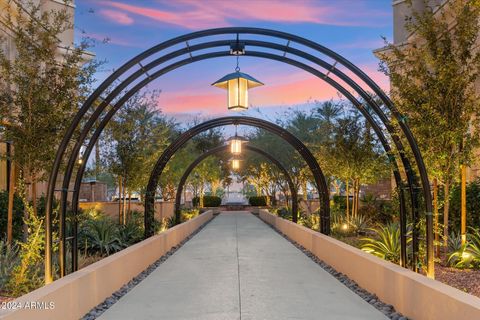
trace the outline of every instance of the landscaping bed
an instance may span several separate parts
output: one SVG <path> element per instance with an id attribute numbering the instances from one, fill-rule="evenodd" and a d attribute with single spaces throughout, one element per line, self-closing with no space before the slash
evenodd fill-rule
<path id="1" fill-rule="evenodd" d="M 436 280 L 473 295 L 479 297 L 480 297 L 480 270 L 474 269 L 459 269 L 451 267 L 447 267 L 437 263 L 435 266 L 435 278 Z"/>

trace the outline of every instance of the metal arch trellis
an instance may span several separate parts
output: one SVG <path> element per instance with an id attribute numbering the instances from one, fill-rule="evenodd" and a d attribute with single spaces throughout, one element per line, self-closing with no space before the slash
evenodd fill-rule
<path id="1" fill-rule="evenodd" d="M 364 72 L 340 55 L 317 43 L 295 35 L 273 30 L 256 28 L 233 27 L 213 29 L 195 32 L 166 41 L 147 50 L 132 59 L 110 75 L 91 95 L 82 106 L 67 130 L 57 152 L 50 175 L 47 193 L 46 218 L 45 279 L 47 283 L 53 281 L 52 268 L 52 206 L 55 191 L 61 191 L 60 230 L 60 253 L 61 277 L 65 272 L 65 215 L 67 206 L 68 192 L 72 191 L 72 203 L 75 216 L 78 199 L 78 191 L 86 162 L 77 170 L 74 190 L 68 190 L 77 157 L 81 148 L 94 125 L 111 102 L 127 90 L 104 117 L 96 130 L 90 138 L 84 154 L 88 158 L 94 143 L 111 117 L 133 94 L 158 77 L 179 67 L 206 59 L 229 56 L 231 50 L 225 50 L 194 55 L 196 51 L 219 47 L 232 47 L 238 44 L 238 35 L 259 35 L 287 41 L 286 46 L 276 42 L 242 39 L 241 43 L 246 46 L 271 49 L 281 51 L 280 56 L 267 52 L 245 50 L 245 55 L 280 61 L 300 68 L 315 75 L 335 88 L 356 106 L 371 124 L 386 151 L 390 154 L 394 168 L 394 175 L 400 194 L 401 237 L 402 247 L 402 265 L 406 264 L 406 209 L 404 197 L 404 185 L 408 189 L 411 200 L 413 227 L 413 266 L 417 266 L 418 240 L 418 232 L 416 227 L 419 217 L 419 209 L 418 193 L 421 189 L 425 204 L 427 255 L 427 275 L 433 276 L 433 225 L 431 197 L 428 177 L 419 149 L 411 132 L 404 120 L 385 93 Z M 156 54 L 192 40 L 219 35 L 234 35 L 233 39 L 204 42 L 186 47 L 172 52 L 168 52 L 159 58 L 147 63 L 144 61 Z M 344 67 L 355 76 L 378 97 L 398 124 L 400 130 L 396 130 L 390 119 L 371 96 L 354 80 L 341 71 L 338 67 Z M 417 179 L 399 135 L 400 133 L 407 142 L 413 155 L 420 178 L 421 187 L 417 185 Z M 56 182 L 67 150 L 71 151 L 67 162 L 61 190 L 56 190 Z M 332 64 L 321 59 L 317 54 L 311 55 L 304 51 L 294 48 L 295 43 L 304 46 L 336 61 Z M 393 142 L 407 177 L 406 185 L 402 180 L 395 157 L 389 142 Z M 98 105 L 86 122 L 82 121 L 94 103 L 107 89 L 111 91 Z M 175 62 L 170 65 L 152 73 L 151 69 L 187 54 L 187 59 Z M 289 56 L 300 57 L 327 71 L 326 73 L 302 62 L 286 57 L 287 52 Z M 349 88 L 343 86 L 329 76 L 331 73 L 344 82 Z M 113 88 L 109 88 L 123 75 L 127 75 L 126 79 Z M 70 145 L 77 130 L 81 131 L 74 145 Z M 365 102 L 360 102 L 349 91 L 355 91 Z M 73 237 L 73 251 L 76 250 L 76 237 Z M 385 136 L 382 126 L 387 130 L 390 139 Z M 371 115 L 369 110 L 376 114 L 376 119 Z M 74 233 L 76 233 L 76 224 L 74 219 Z M 127 89 L 130 84 L 134 84 L 133 88 Z M 82 122 L 83 128 L 78 127 Z"/>
<path id="2" fill-rule="evenodd" d="M 191 139 L 198 134 L 213 128 L 229 125 L 245 125 L 252 126 L 264 129 L 280 137 L 297 150 L 308 166 L 312 173 L 319 194 L 320 202 L 320 233 L 329 234 L 330 227 L 329 193 L 326 180 L 321 169 L 312 153 L 309 150 L 300 140 L 288 131 L 277 125 L 261 119 L 242 116 L 234 116 L 232 117 L 223 117 L 210 120 L 197 125 L 184 132 L 167 147 L 157 161 L 151 173 L 145 194 L 145 211 L 144 215 L 145 223 L 145 238 L 154 235 L 154 209 L 155 195 L 159 179 L 164 169 L 168 162 L 175 153 Z"/>
<path id="3" fill-rule="evenodd" d="M 324 79 L 328 83 L 337 89 L 349 99 L 353 103 L 372 125 L 372 127 L 378 136 L 384 148 L 387 152 L 391 153 L 390 147 L 380 128 L 371 115 L 366 111 L 365 107 L 344 88 L 337 83 L 320 72 L 302 63 L 283 57 L 281 61 L 293 65 Z M 91 138 L 88 146 L 85 152 L 85 157 L 88 158 L 100 134 L 105 126 L 118 109 L 140 88 L 160 75 L 179 67 L 185 63 L 184 60 L 155 72 L 154 77 L 150 77 L 139 83 L 120 99 L 107 113 L 98 126 Z M 402 229 L 403 230 L 401 240 L 402 245 L 401 252 L 402 262 L 406 261 L 406 228 L 405 219 L 401 219 L 406 215 L 404 213 L 405 207 L 404 203 L 403 188 L 400 188 L 400 210 L 401 214 L 400 217 Z M 267 53 L 253 52 L 249 52 L 249 55 L 276 60 L 279 60 L 278 56 L 272 55 Z M 392 158 L 392 163 L 394 167 L 394 176 L 399 187 L 402 184 L 396 161 Z M 201 55 L 191 59 L 187 59 L 189 63 L 204 59 L 220 56 L 216 53 L 212 55 Z M 79 188 L 85 165 L 79 169 L 75 183 L 75 191 Z M 73 203 L 78 203 L 78 193 L 73 193 Z M 74 215 L 78 208 L 74 205 Z M 221 53 L 221 57 L 229 54 L 227 53 Z M 75 257 L 73 257 L 72 261 L 75 261 Z"/>
<path id="4" fill-rule="evenodd" d="M 180 223 L 181 201 L 182 192 L 185 184 L 190 174 L 203 160 L 212 155 L 228 151 L 228 145 L 223 145 L 211 149 L 196 158 L 187 168 L 181 178 L 177 188 L 175 200 L 175 218 L 176 223 Z M 273 163 L 283 174 L 289 186 L 292 204 L 292 221 L 296 223 L 298 216 L 298 204 L 296 187 L 295 186 L 288 171 L 277 159 L 267 152 L 251 145 L 247 144 L 242 148 L 261 155 Z"/>

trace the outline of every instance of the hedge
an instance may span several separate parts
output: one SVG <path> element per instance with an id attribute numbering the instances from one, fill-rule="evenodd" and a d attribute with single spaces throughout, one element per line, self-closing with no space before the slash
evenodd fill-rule
<path id="1" fill-rule="evenodd" d="M 217 196 L 203 196 L 203 203 L 204 207 L 217 207 L 221 205 L 221 198 Z M 192 203 L 194 207 L 197 207 L 199 205 L 200 199 L 199 197 L 195 197 L 192 199 Z"/>
<path id="2" fill-rule="evenodd" d="M 249 204 L 252 206 L 266 206 L 267 204 L 267 196 L 252 196 L 250 197 L 249 198 Z"/>

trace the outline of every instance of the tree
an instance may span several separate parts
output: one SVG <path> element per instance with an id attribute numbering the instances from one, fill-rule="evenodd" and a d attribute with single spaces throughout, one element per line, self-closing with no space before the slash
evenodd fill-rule
<path id="1" fill-rule="evenodd" d="M 292 146 L 288 144 L 281 138 L 267 131 L 261 129 L 257 129 L 248 136 L 249 143 L 265 151 L 280 161 L 288 171 L 297 190 L 304 186 L 307 180 L 305 173 L 306 164 L 304 160 Z M 288 126 L 289 120 L 291 116 L 291 113 L 287 113 L 282 116 L 283 121 L 277 121 L 280 125 L 284 126 L 287 130 L 291 130 Z M 262 158 L 261 162 L 264 162 Z"/>
<path id="2" fill-rule="evenodd" d="M 404 114 L 407 122 L 417 140 L 430 176 L 434 179 L 434 187 L 439 183 L 443 185 L 445 197 L 443 212 L 444 224 L 444 240 L 446 246 L 449 226 L 449 198 L 451 186 L 458 178 L 461 165 L 471 165 L 474 148 L 479 145 L 480 98 L 475 89 L 475 83 L 478 78 L 480 69 L 480 52 L 476 49 L 479 31 L 480 1 L 476 0 L 469 1 L 451 0 L 438 12 L 428 6 L 424 12 L 417 12 L 412 9 L 412 15 L 407 17 L 406 28 L 412 35 L 407 44 L 396 46 L 387 42 L 386 50 L 381 55 L 380 69 L 390 77 L 392 87 L 391 96 L 400 112 Z M 438 222 L 438 214 L 434 219 Z"/>
<path id="3" fill-rule="evenodd" d="M 186 146 L 178 151 L 174 156 L 167 164 L 160 178 L 160 182 L 159 183 L 163 200 L 168 201 L 173 200 L 175 196 L 177 185 L 181 178 L 186 168 L 195 160 L 196 156 L 196 152 L 193 147 L 195 147 L 191 143 Z"/>
<path id="4" fill-rule="evenodd" d="M 17 52 L 12 59 L 5 50 L 0 49 L 0 123 L 4 128 L 4 139 L 12 142 L 15 148 L 12 161 L 21 173 L 17 180 L 26 181 L 19 186 L 30 185 L 33 204 L 33 214 L 37 214 L 37 198 L 36 183 L 45 179 L 53 160 L 57 146 L 70 120 L 76 112 L 79 105 L 89 91 L 93 80 L 93 75 L 99 63 L 93 60 L 85 64 L 84 52 L 91 45 L 87 39 L 76 45 L 71 45 L 67 48 L 60 48 L 59 35 L 65 31 L 73 28 L 70 15 L 64 10 L 41 12 L 39 6 L 31 4 L 24 6 L 26 13 L 11 0 L 4 5 L 4 23 L 11 35 L 11 40 Z M 27 209 L 24 217 L 28 219 Z"/>
<path id="5" fill-rule="evenodd" d="M 367 183 L 374 183 L 389 173 L 386 156 L 378 147 L 370 132 L 370 128 L 360 121 L 359 115 L 354 111 L 337 119 L 333 122 L 332 137 L 331 142 L 323 149 L 324 153 L 336 164 L 335 176 L 341 179 L 345 182 L 347 194 L 347 219 L 349 216 L 349 187 L 351 182 L 353 188 L 352 217 L 358 214 L 360 185 Z"/>
<path id="6" fill-rule="evenodd" d="M 147 92 L 137 94 L 131 98 L 107 125 L 102 142 L 102 158 L 107 169 L 119 179 L 119 199 L 126 199 L 127 195 L 131 196 L 132 192 L 143 192 L 149 178 L 151 169 L 163 150 L 166 146 L 172 125 L 161 113 L 156 106 L 158 92 Z M 121 222 L 126 222 L 128 212 L 124 205 L 121 211 Z"/>

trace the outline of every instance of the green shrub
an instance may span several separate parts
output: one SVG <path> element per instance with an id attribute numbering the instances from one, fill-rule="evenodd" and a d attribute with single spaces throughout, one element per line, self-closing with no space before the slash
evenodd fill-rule
<path id="1" fill-rule="evenodd" d="M 378 200 L 375 195 L 370 194 L 366 194 L 361 200 L 362 205 L 358 208 L 358 214 L 364 216 L 367 220 L 374 221 L 381 224 L 388 224 L 392 222 L 397 213 L 398 207 L 394 208 L 391 200 Z"/>
<path id="2" fill-rule="evenodd" d="M 206 195 L 204 196 L 203 197 L 203 203 L 204 207 L 217 207 L 221 205 L 221 198 L 217 196 L 210 196 Z M 194 207 L 198 207 L 199 205 L 200 199 L 199 197 L 195 197 L 192 199 L 192 203 Z"/>
<path id="3" fill-rule="evenodd" d="M 334 207 L 340 210 L 346 210 L 346 196 L 340 195 L 333 195 L 332 201 L 333 199 L 333 206 L 331 207 Z M 352 201 L 350 199 L 350 205 Z"/>
<path id="4" fill-rule="evenodd" d="M 268 199 L 267 196 L 252 196 L 250 197 L 249 198 L 249 204 L 252 206 L 267 206 Z"/>
<path id="5" fill-rule="evenodd" d="M 287 220 L 291 220 L 292 218 L 292 212 L 289 208 L 284 207 L 276 209 L 273 213 L 277 215 L 277 216 Z"/>
<path id="6" fill-rule="evenodd" d="M 28 229 L 28 234 L 26 242 L 19 243 L 19 263 L 14 267 L 8 282 L 5 288 L 14 296 L 19 296 L 29 292 L 38 288 L 44 284 L 44 256 L 45 240 L 44 221 L 33 214 L 33 210 L 30 206 L 26 206 L 29 213 L 29 219 L 25 221 Z"/>
<path id="7" fill-rule="evenodd" d="M 5 288 L 11 276 L 13 269 L 17 266 L 20 261 L 18 253 L 19 253 L 19 249 L 18 245 L 14 244 L 8 245 L 5 241 L 0 241 L 0 288 Z"/>
<path id="8" fill-rule="evenodd" d="M 309 215 L 301 214 L 298 221 L 299 224 L 304 226 L 313 230 L 320 230 L 320 216 L 318 211 L 316 211 L 316 212 Z"/>
<path id="9" fill-rule="evenodd" d="M 201 210 L 195 209 L 183 209 L 181 212 L 181 222 L 185 222 L 194 218 L 199 215 L 200 211 Z"/>
<path id="10" fill-rule="evenodd" d="M 12 234 L 13 238 L 18 240 L 22 239 L 23 233 L 23 226 L 24 206 L 21 198 L 15 193 L 14 199 L 13 214 L 12 221 L 13 225 L 12 228 Z M 8 202 L 8 191 L 0 191 L 0 238 L 6 238 L 7 230 L 7 224 Z"/>
<path id="11" fill-rule="evenodd" d="M 480 178 L 477 179 L 467 184 L 466 191 L 467 196 L 466 200 L 467 208 L 467 226 L 480 226 Z M 459 185 L 457 185 L 452 188 L 450 202 L 450 207 L 449 215 L 450 221 L 449 223 L 452 229 L 458 232 L 460 229 L 461 205 L 461 189 Z"/>

